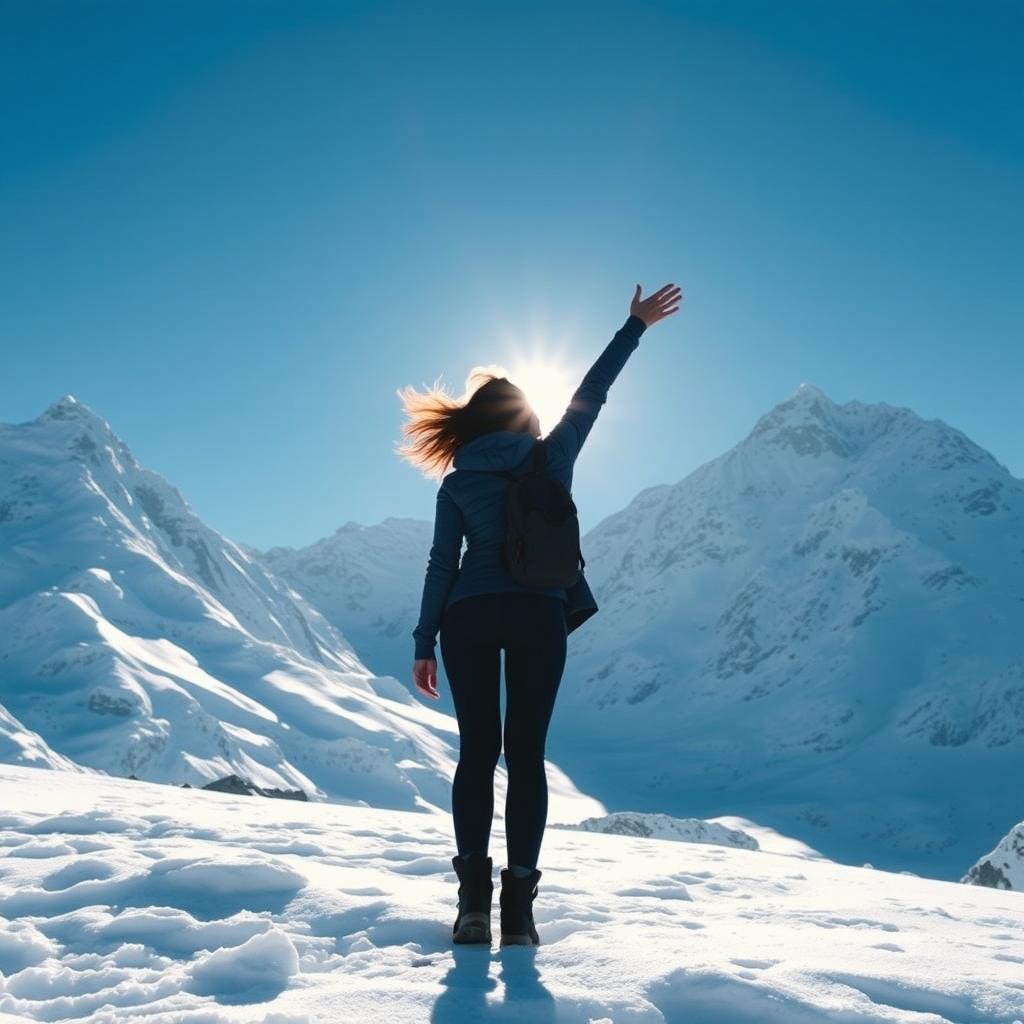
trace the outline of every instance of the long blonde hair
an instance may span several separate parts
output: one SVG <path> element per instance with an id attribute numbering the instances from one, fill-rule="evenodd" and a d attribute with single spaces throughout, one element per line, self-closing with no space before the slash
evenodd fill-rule
<path id="1" fill-rule="evenodd" d="M 440 478 L 449 470 L 458 447 L 478 436 L 496 430 L 529 430 L 533 411 L 523 391 L 508 380 L 502 367 L 491 365 L 474 367 L 468 375 L 463 396 L 452 396 L 436 380 L 432 387 L 421 392 L 408 385 L 397 390 L 407 418 L 401 429 L 406 441 L 395 448 L 398 454 L 428 477 Z"/>

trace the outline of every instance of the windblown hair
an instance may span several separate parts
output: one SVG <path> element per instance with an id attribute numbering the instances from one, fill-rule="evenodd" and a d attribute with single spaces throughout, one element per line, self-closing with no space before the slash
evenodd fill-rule
<path id="1" fill-rule="evenodd" d="M 397 453 L 429 477 L 440 478 L 449 470 L 458 447 L 482 435 L 497 430 L 527 431 L 534 413 L 523 391 L 505 377 L 501 367 L 479 366 L 472 369 L 467 378 L 464 395 L 454 397 L 435 382 L 433 387 L 421 393 L 409 385 L 398 390 L 407 418 L 401 429 L 407 441 L 396 448 Z"/>

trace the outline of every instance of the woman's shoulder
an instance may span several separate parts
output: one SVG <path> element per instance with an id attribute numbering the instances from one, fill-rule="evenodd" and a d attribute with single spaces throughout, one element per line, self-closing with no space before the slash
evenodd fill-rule
<path id="1" fill-rule="evenodd" d="M 437 492 L 439 497 L 443 494 L 453 498 L 460 492 L 462 483 L 464 478 L 464 471 L 457 469 L 452 469 L 441 478 Z"/>
<path id="2" fill-rule="evenodd" d="M 441 480 L 438 489 L 438 497 L 447 497 L 460 506 L 474 503 L 481 493 L 490 491 L 494 486 L 496 481 L 501 481 L 502 477 L 497 473 L 461 468 L 451 469 Z"/>

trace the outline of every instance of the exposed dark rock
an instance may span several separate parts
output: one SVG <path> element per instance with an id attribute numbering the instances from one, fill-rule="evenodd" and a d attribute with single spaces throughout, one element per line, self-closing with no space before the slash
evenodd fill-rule
<path id="1" fill-rule="evenodd" d="M 204 785 L 202 789 L 211 791 L 228 793 L 236 795 L 254 795 L 258 789 L 251 783 L 234 774 L 232 774 Z"/>
<path id="2" fill-rule="evenodd" d="M 113 715 L 121 717 L 130 717 L 136 710 L 136 704 L 131 700 L 125 697 L 111 694 L 101 690 L 97 690 L 90 695 L 87 704 L 90 711 L 103 715 Z"/>
<path id="3" fill-rule="evenodd" d="M 285 790 L 274 788 L 262 788 L 235 774 L 232 774 L 202 786 L 203 790 L 228 793 L 236 795 L 257 795 L 272 798 L 307 801 L 308 797 L 303 790 Z"/>
<path id="4" fill-rule="evenodd" d="M 980 864 L 973 867 L 964 879 L 966 883 L 1007 890 L 1013 888 L 1003 872 L 988 860 L 984 860 Z"/>
<path id="5" fill-rule="evenodd" d="M 308 801 L 308 796 L 303 790 L 285 790 L 274 788 L 262 788 L 257 791 L 265 797 L 303 801 Z"/>

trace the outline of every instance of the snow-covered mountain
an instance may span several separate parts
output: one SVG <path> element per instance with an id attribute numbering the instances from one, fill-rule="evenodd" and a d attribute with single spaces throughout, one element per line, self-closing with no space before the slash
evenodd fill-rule
<path id="1" fill-rule="evenodd" d="M 746 440 L 674 485 L 651 487 L 587 534 L 582 545 L 601 612 L 575 635 L 549 746 L 578 783 L 615 806 L 700 817 L 740 813 L 797 836 L 834 859 L 881 864 L 953 879 L 979 848 L 989 847 L 1024 810 L 1019 780 L 1024 774 L 1024 483 L 955 428 L 885 404 L 837 403 L 806 384 L 759 421 Z"/>
<path id="2" fill-rule="evenodd" d="M 961 880 L 966 883 L 1024 892 L 1024 820 L 1007 834 L 990 853 L 980 859 Z"/>
<path id="3" fill-rule="evenodd" d="M 0 763 L 18 764 L 29 766 L 69 771 L 83 770 L 69 759 L 51 749 L 42 737 L 27 728 L 12 715 L 4 706 L 0 704 Z"/>
<path id="4" fill-rule="evenodd" d="M 303 548 L 276 547 L 257 555 L 271 570 L 311 600 L 326 618 L 349 639 L 366 665 L 374 671 L 404 679 L 408 676 L 413 654 L 412 630 L 418 617 L 421 592 L 432 536 L 432 522 L 409 518 L 390 518 L 369 527 L 349 521 L 330 536 Z"/>
<path id="5" fill-rule="evenodd" d="M 651 487 L 587 534 L 582 545 L 601 613 L 573 636 L 549 745 L 576 781 L 612 807 L 706 818 L 733 812 L 769 823 L 838 859 L 874 862 L 955 879 L 980 848 L 990 848 L 1024 810 L 1016 788 L 991 781 L 1014 778 L 1024 767 L 1024 484 L 954 427 L 885 404 L 835 403 L 815 387 L 805 385 L 761 419 L 743 442 L 676 484 Z M 382 664 L 405 674 L 430 538 L 429 521 L 391 520 L 376 527 L 348 526 L 308 549 L 268 553 L 275 571 L 312 597 L 333 623 L 378 653 Z"/>
<path id="6" fill-rule="evenodd" d="M 0 757 L 20 763 L 64 768 L 75 766 L 154 781 L 201 784 L 233 772 L 265 788 L 293 789 L 343 802 L 433 811 L 447 809 L 457 746 L 455 722 L 418 701 L 396 679 L 373 677 L 344 637 L 308 601 L 238 546 L 203 524 L 174 487 L 141 466 L 104 421 L 69 395 L 30 423 L 0 428 Z M 554 798 L 572 819 L 605 811 L 601 804 L 577 794 L 569 780 L 552 766 Z"/>

